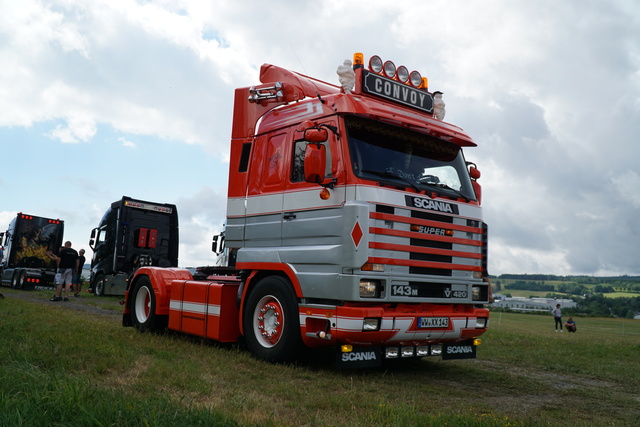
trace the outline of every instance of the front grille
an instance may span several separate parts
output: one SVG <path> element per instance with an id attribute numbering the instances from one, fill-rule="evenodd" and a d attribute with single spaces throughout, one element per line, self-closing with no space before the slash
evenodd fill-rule
<path id="1" fill-rule="evenodd" d="M 412 206 L 403 207 L 375 204 L 375 212 L 370 212 L 370 263 L 392 265 L 394 272 L 420 276 L 437 276 L 441 277 L 464 276 L 469 277 L 474 272 L 486 272 L 486 234 L 481 221 L 460 217 L 455 209 L 456 214 L 448 214 L 417 209 Z"/>

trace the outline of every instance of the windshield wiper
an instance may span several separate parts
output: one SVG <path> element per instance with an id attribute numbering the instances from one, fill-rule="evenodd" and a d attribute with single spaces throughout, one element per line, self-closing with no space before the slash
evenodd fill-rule
<path id="1" fill-rule="evenodd" d="M 441 183 L 426 183 L 426 182 L 422 184 L 424 185 L 431 186 L 450 191 L 454 193 L 461 198 L 465 200 L 465 202 L 469 202 L 471 200 L 467 196 L 458 190 L 455 189 L 445 184 Z"/>
<path id="2" fill-rule="evenodd" d="M 362 172 L 372 174 L 377 176 L 395 179 L 400 180 L 410 185 L 416 192 L 420 192 L 420 190 L 417 185 L 403 177 L 400 176 L 392 172 L 387 171 L 383 172 L 372 170 L 362 170 Z"/>

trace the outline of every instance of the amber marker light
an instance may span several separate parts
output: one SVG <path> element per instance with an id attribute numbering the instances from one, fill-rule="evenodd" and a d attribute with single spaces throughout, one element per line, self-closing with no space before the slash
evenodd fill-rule
<path id="1" fill-rule="evenodd" d="M 422 81 L 421 88 L 428 90 L 428 78 L 426 77 L 422 77 Z"/>
<path id="2" fill-rule="evenodd" d="M 362 68 L 364 65 L 364 57 L 363 53 L 361 53 L 357 52 L 359 53 L 354 53 L 353 58 L 353 65 L 354 69 L 357 68 Z"/>
<path id="3" fill-rule="evenodd" d="M 331 197 L 331 193 L 330 192 L 327 188 L 323 188 L 323 190 L 322 188 L 319 195 L 322 200 L 327 200 Z"/>

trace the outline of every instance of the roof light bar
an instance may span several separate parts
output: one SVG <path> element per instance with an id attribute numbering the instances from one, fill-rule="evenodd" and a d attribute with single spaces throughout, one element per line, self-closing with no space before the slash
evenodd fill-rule
<path id="1" fill-rule="evenodd" d="M 410 71 L 403 65 L 397 67 L 392 61 L 383 61 L 378 55 L 374 55 L 369 60 L 368 66 L 369 71 L 386 76 L 387 77 L 403 83 L 408 84 L 416 88 L 428 90 L 428 80 L 426 77 L 422 77 L 418 71 Z M 354 56 L 354 69 L 356 65 L 364 63 L 364 57 L 362 53 L 356 53 Z"/>

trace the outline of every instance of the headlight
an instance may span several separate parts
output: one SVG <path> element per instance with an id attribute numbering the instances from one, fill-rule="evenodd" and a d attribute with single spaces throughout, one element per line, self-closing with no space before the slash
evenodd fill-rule
<path id="1" fill-rule="evenodd" d="M 475 328 L 478 329 L 483 329 L 487 327 L 487 318 L 481 317 L 480 317 L 476 319 L 476 324 Z"/>
<path id="2" fill-rule="evenodd" d="M 363 326 L 362 330 L 365 331 L 378 331 L 380 327 L 380 318 L 365 318 L 363 322 Z"/>
<path id="3" fill-rule="evenodd" d="M 477 301 L 481 300 L 481 290 L 480 286 L 472 286 L 472 299 L 473 301 Z"/>
<path id="4" fill-rule="evenodd" d="M 379 280 L 375 280 L 361 279 L 359 285 L 359 293 L 361 298 L 378 298 L 380 295 L 380 290 L 381 284 Z"/>

